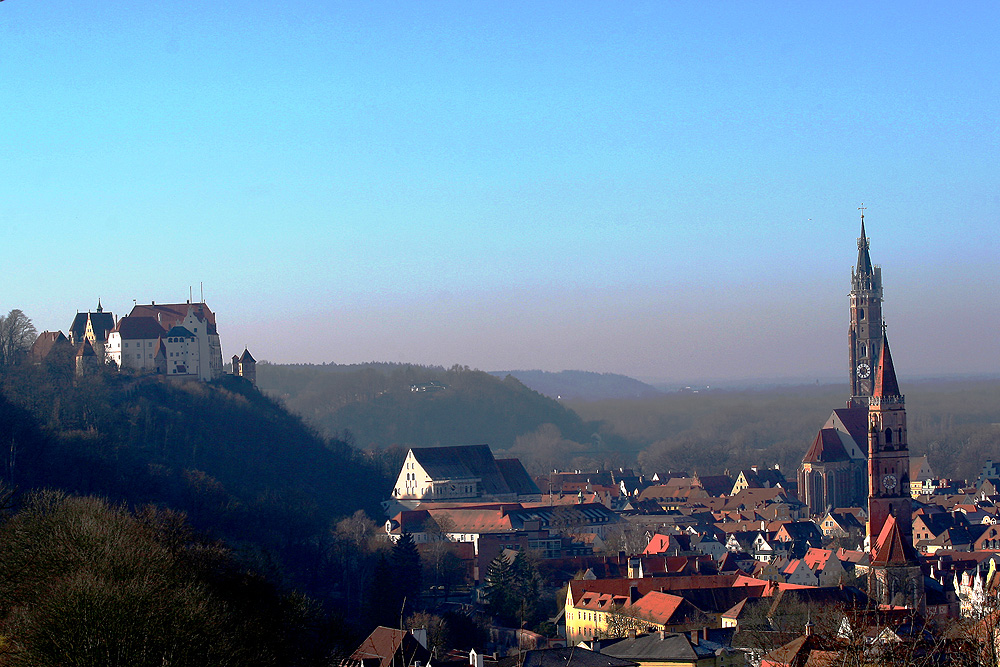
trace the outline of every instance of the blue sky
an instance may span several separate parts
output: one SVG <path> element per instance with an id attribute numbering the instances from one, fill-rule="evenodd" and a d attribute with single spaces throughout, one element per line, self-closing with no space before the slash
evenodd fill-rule
<path id="1" fill-rule="evenodd" d="M 248 345 L 257 358 L 281 362 L 401 361 L 498 369 L 584 369 L 675 381 L 757 377 L 846 378 L 847 293 L 863 201 L 874 261 L 883 265 L 889 333 L 901 377 L 997 371 L 999 231 L 1000 13 L 992 3 L 771 3 L 199 2 L 178 4 L 7 0 L 0 4 L 0 220 L 6 247 L 0 309 L 21 308 L 43 329 L 67 329 L 73 315 L 97 302 L 121 315 L 138 302 L 183 300 L 203 282 L 229 355 Z"/>

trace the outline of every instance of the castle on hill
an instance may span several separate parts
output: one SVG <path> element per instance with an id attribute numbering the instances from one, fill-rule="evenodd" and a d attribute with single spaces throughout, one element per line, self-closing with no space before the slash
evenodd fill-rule
<path id="1" fill-rule="evenodd" d="M 38 360 L 45 359 L 57 345 L 70 345 L 75 351 L 77 374 L 84 374 L 102 365 L 111 365 L 118 369 L 166 376 L 170 379 L 209 381 L 220 377 L 227 372 L 223 365 L 222 347 L 215 314 L 204 302 L 136 304 L 128 315 L 119 318 L 105 311 L 99 299 L 96 311 L 77 312 L 66 337 L 60 332 L 43 332 L 38 339 L 44 342 L 31 355 Z M 233 356 L 230 372 L 256 384 L 255 360 L 246 348 L 241 355 Z"/>

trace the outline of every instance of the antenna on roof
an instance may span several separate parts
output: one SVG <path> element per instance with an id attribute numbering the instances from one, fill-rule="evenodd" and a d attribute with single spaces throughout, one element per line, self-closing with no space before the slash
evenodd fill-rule
<path id="1" fill-rule="evenodd" d="M 200 281 L 201 298 L 201 302 L 204 303 L 204 296 L 203 281 Z"/>
<path id="2" fill-rule="evenodd" d="M 189 286 L 189 298 L 188 303 L 192 303 L 191 302 L 193 299 L 193 286 Z"/>

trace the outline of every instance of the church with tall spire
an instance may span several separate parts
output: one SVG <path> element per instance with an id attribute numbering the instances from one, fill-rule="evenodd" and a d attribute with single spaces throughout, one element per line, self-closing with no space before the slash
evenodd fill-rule
<path id="1" fill-rule="evenodd" d="M 869 596 L 880 604 L 905 605 L 923 612 L 926 602 L 923 576 L 912 540 L 912 515 L 905 399 L 900 390 L 886 336 L 882 312 L 882 285 L 881 268 L 872 263 L 862 207 L 861 235 L 858 241 L 858 261 L 852 272 L 849 336 L 850 397 L 845 408 L 835 410 L 806 453 L 798 474 L 800 498 L 814 516 L 838 507 L 867 507 L 868 519 L 866 542 L 870 550 Z"/>
<path id="2" fill-rule="evenodd" d="M 869 240 L 866 235 L 862 206 L 861 234 L 858 240 L 858 261 L 852 272 L 852 288 L 850 294 L 849 364 L 851 394 L 849 407 L 866 407 L 873 392 L 873 381 L 883 339 L 882 300 L 883 294 L 882 289 L 881 268 L 872 263 L 869 250 Z"/>
<path id="3" fill-rule="evenodd" d="M 848 353 L 851 395 L 845 408 L 835 409 L 805 454 L 798 472 L 799 495 L 811 514 L 821 514 L 838 507 L 860 507 L 866 504 L 869 489 L 867 469 L 868 453 L 868 408 L 873 389 L 883 337 L 881 268 L 872 263 L 862 207 L 861 234 L 858 240 L 858 259 L 851 276 L 849 340 Z"/>

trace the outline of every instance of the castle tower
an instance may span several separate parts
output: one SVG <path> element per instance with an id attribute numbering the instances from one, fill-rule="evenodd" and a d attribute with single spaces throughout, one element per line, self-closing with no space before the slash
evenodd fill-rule
<path id="1" fill-rule="evenodd" d="M 239 376 L 248 380 L 252 385 L 256 387 L 256 362 L 246 347 L 240 356 L 234 355 L 232 358 L 232 371 L 233 375 Z"/>
<path id="2" fill-rule="evenodd" d="M 849 360 L 851 384 L 851 397 L 848 407 L 866 407 L 873 392 L 873 381 L 883 338 L 881 268 L 872 264 L 869 252 L 869 241 L 865 233 L 864 216 L 862 211 L 861 235 L 858 241 L 858 263 L 852 270 L 852 287 L 850 296 Z"/>

